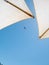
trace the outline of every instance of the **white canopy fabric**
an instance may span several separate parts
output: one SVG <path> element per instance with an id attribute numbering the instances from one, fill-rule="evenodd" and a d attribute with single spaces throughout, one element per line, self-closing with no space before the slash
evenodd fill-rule
<path id="1" fill-rule="evenodd" d="M 49 30 L 46 32 L 47 33 L 43 35 L 42 38 L 49 38 Z"/>
<path id="2" fill-rule="evenodd" d="M 35 8 L 37 21 L 38 23 L 39 33 L 39 37 L 42 38 L 49 38 L 49 0 L 33 0 Z"/>
<path id="3" fill-rule="evenodd" d="M 4 0 L 0 0 L 0 30 L 10 25 L 25 19 L 30 18 L 30 16 L 29 16 L 23 12 L 11 5 Z M 25 0 L 7 0 L 10 2 L 22 9 L 32 15 L 32 14 L 28 8 L 25 2 Z"/>

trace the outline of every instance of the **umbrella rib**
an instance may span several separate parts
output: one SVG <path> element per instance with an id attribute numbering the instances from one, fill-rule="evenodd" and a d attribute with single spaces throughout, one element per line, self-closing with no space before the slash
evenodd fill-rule
<path id="1" fill-rule="evenodd" d="M 41 38 L 46 34 L 46 33 L 49 29 L 49 28 L 40 36 L 38 37 Z"/>
<path id="2" fill-rule="evenodd" d="M 3 0 L 8 3 L 14 7 L 18 9 L 26 14 L 31 17 L 34 18 L 34 16 L 29 13 L 25 11 L 19 7 L 10 2 L 11 1 Z"/>

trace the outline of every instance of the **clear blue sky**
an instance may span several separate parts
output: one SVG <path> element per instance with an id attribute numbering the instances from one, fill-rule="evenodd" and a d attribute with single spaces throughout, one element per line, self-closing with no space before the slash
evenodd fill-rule
<path id="1" fill-rule="evenodd" d="M 31 19 L 24 20 L 16 24 L 14 24 L 2 30 L 0 30 L 0 62 L 4 65 L 49 65 L 49 38 L 45 39 L 42 39 L 42 40 L 38 38 L 38 33 L 39 35 L 38 30 L 38 24 L 36 20 L 36 19 L 29 18 Z M 30 9 L 35 16 L 35 12 L 32 0 L 26 0 L 27 3 Z M 27 29 L 24 29 L 24 25 L 26 28 Z"/>

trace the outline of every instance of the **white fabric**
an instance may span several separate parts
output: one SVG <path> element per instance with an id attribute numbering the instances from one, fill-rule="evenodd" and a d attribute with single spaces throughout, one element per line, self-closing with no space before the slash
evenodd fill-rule
<path id="1" fill-rule="evenodd" d="M 41 38 L 49 38 L 49 29 L 44 36 Z"/>
<path id="2" fill-rule="evenodd" d="M 33 0 L 35 8 L 37 20 L 39 29 L 39 36 L 41 36 L 49 27 L 49 0 Z M 49 32 L 48 32 L 42 37 L 45 38 L 49 37 Z"/>
<path id="3" fill-rule="evenodd" d="M 20 21 L 24 19 L 30 18 L 28 15 L 21 11 L 11 5 L 7 3 L 3 0 L 0 0 L 0 30 L 10 25 Z M 24 0 L 7 0 L 9 1 L 15 5 L 16 5 L 27 12 L 31 14 L 31 13 L 26 4 Z"/>

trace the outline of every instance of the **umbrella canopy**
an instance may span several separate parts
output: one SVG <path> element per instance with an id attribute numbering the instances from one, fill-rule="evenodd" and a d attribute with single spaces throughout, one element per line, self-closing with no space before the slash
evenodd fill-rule
<path id="1" fill-rule="evenodd" d="M 10 25 L 25 19 L 32 17 L 32 13 L 31 13 L 24 0 L 0 0 L 0 29 L 2 29 Z"/>
<path id="2" fill-rule="evenodd" d="M 33 0 L 35 8 L 37 21 L 38 23 L 39 33 L 39 37 L 42 38 L 48 38 L 49 36 L 49 0 Z"/>

